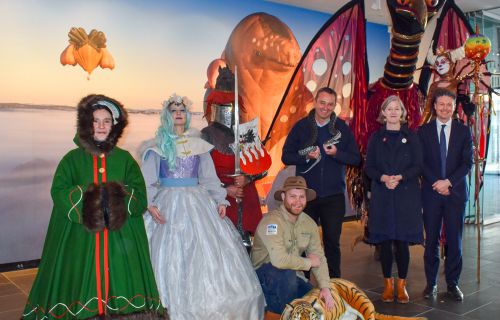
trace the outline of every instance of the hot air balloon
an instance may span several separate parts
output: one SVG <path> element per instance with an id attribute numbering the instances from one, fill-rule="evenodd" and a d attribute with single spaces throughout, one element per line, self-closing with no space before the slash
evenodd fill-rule
<path id="1" fill-rule="evenodd" d="M 104 33 L 93 28 L 88 35 L 83 28 L 72 27 L 68 33 L 69 39 L 69 44 L 61 54 L 60 61 L 62 65 L 70 65 L 74 66 L 78 64 L 90 75 L 94 69 L 98 66 L 102 68 L 114 69 L 115 65 L 114 59 L 106 48 L 106 38 Z"/>

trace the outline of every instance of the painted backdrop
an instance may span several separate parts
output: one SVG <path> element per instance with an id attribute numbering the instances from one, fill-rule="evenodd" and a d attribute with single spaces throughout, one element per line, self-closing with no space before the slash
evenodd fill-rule
<path id="1" fill-rule="evenodd" d="M 194 102 L 195 110 L 201 113 L 207 65 L 222 53 L 231 32 L 238 22 L 251 13 L 264 12 L 275 16 L 290 26 L 302 51 L 330 15 L 264 1 L 240 0 L 237 6 L 230 0 L 203 1 L 199 0 L 173 1 L 147 0 L 68 0 L 64 1 L 0 0 L 0 32 L 2 39 L 0 54 L 0 154 L 0 265 L 10 263 L 39 259 L 51 210 L 50 186 L 55 167 L 62 156 L 74 146 L 72 140 L 75 133 L 75 113 L 73 108 L 80 98 L 90 93 L 102 93 L 118 99 L 130 110 L 130 125 L 120 144 L 134 154 L 140 142 L 153 136 L 159 122 L 158 112 L 162 101 L 173 92 L 189 96 Z M 93 28 L 105 32 L 107 40 L 107 48 L 115 58 L 116 66 L 113 71 L 96 68 L 87 80 L 87 73 L 79 67 L 62 66 L 59 61 L 60 54 L 68 44 L 68 33 L 71 27 L 84 27 L 88 33 Z M 379 37 L 387 43 L 389 37 L 385 26 L 371 25 L 368 29 L 369 58 L 380 62 L 370 64 L 377 68 L 370 71 L 373 79 L 380 77 L 387 50 L 381 50 L 379 41 L 374 42 L 372 48 L 370 42 Z M 198 113 L 194 121 L 195 126 L 201 128 L 206 124 Z"/>

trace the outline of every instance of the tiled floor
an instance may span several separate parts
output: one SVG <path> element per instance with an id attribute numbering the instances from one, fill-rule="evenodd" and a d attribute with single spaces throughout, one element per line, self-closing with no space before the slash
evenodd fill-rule
<path id="1" fill-rule="evenodd" d="M 410 297 L 410 302 L 407 306 L 394 303 L 384 303 L 379 299 L 383 289 L 383 278 L 379 266 L 370 253 L 374 250 L 365 245 L 358 245 L 353 254 L 345 247 L 359 228 L 353 223 L 344 224 L 343 247 L 343 277 L 356 283 L 363 289 L 373 301 L 378 312 L 406 316 L 424 316 L 430 320 L 465 319 L 500 319 L 500 243 L 500 224 L 494 224 L 481 228 L 481 266 L 480 283 L 477 282 L 477 234 L 475 225 L 466 225 L 464 232 L 464 239 L 463 246 L 464 260 L 460 283 L 460 287 L 466 296 L 463 302 L 456 302 L 449 299 L 446 295 L 446 283 L 442 273 L 438 282 L 439 294 L 435 300 L 425 300 L 421 294 L 425 286 L 425 277 L 423 267 L 423 247 L 417 246 L 411 248 L 411 263 L 408 278 L 408 289 Z"/>
<path id="2" fill-rule="evenodd" d="M 383 278 L 381 274 L 379 263 L 373 259 L 373 248 L 360 243 L 352 252 L 350 248 L 352 241 L 361 231 L 360 225 L 356 222 L 346 222 L 344 226 L 342 238 L 342 250 L 343 254 L 342 267 L 343 277 L 358 284 L 367 294 L 374 303 L 377 311 L 381 313 L 405 316 L 423 316 L 431 320 L 499 319 L 500 311 L 500 223 L 493 224 L 482 228 L 481 251 L 481 280 L 478 284 L 476 278 L 477 242 L 475 225 L 466 225 L 464 233 L 464 265 L 460 285 L 465 295 L 464 302 L 451 301 L 444 292 L 440 292 L 435 300 L 424 300 L 421 295 L 425 285 L 422 256 L 423 248 L 419 246 L 411 247 L 411 253 L 412 259 L 408 279 L 408 289 L 411 301 L 406 305 L 381 302 L 380 295 L 383 289 Z M 20 271 L 0 273 L 0 320 L 19 319 L 36 272 L 36 268 Z M 438 284 L 440 291 L 446 291 L 446 286 L 442 274 Z"/>
<path id="3" fill-rule="evenodd" d="M 37 271 L 37 269 L 28 269 L 19 271 L 0 273 L 0 319 L 3 320 L 19 319 L 33 281 Z"/>

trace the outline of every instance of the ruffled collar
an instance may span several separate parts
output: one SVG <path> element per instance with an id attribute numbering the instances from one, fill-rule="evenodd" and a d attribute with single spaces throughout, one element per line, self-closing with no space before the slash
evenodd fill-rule
<path id="1" fill-rule="evenodd" d="M 177 138 L 176 143 L 176 153 L 177 157 L 186 157 L 191 156 L 198 155 L 210 152 L 214 147 L 213 145 L 207 142 L 200 137 L 200 132 L 196 129 L 190 128 L 182 135 Z M 140 158 L 143 161 L 149 151 L 152 151 L 163 157 L 161 150 L 157 147 L 155 139 L 151 139 L 142 143 L 139 148 L 139 152 Z"/>
<path id="2" fill-rule="evenodd" d="M 178 157 L 186 157 L 206 153 L 211 151 L 214 147 L 213 145 L 207 142 L 200 137 L 200 131 L 191 128 L 187 131 L 176 140 L 176 148 Z"/>

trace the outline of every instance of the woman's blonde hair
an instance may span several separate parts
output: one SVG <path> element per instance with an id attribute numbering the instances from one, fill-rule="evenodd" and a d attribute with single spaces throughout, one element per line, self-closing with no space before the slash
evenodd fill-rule
<path id="1" fill-rule="evenodd" d="M 385 125 L 386 119 L 382 112 L 388 107 L 388 105 L 394 101 L 398 102 L 402 110 L 402 113 L 400 121 L 403 124 L 407 122 L 406 117 L 407 119 L 407 112 L 401 99 L 396 95 L 392 95 L 387 97 L 384 101 L 381 106 L 379 115 L 377 119 L 378 122 Z"/>

